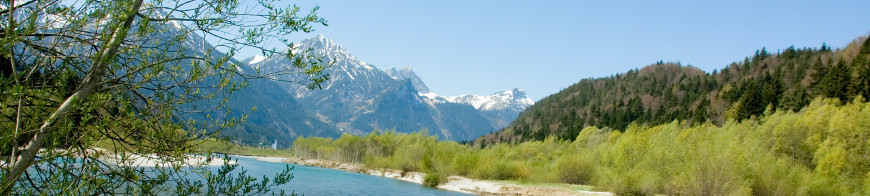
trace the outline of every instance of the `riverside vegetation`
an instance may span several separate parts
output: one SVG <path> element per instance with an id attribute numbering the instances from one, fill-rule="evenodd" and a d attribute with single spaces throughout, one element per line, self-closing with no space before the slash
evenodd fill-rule
<path id="1" fill-rule="evenodd" d="M 549 137 L 541 141 L 529 141 L 517 144 L 497 143 L 483 147 L 466 145 L 451 141 L 441 141 L 423 131 L 408 134 L 391 131 L 377 131 L 365 136 L 344 135 L 337 139 L 310 137 L 298 137 L 292 147 L 295 156 L 300 157 L 359 163 L 372 168 L 388 168 L 427 173 L 426 184 L 432 186 L 445 181 L 447 175 L 460 175 L 482 179 L 536 182 L 560 182 L 576 184 L 590 184 L 620 195 L 644 195 L 657 194 L 680 195 L 829 195 L 870 194 L 870 104 L 859 96 L 848 103 L 843 103 L 838 99 L 816 99 L 799 111 L 767 109 L 761 116 L 738 121 L 731 119 L 718 126 L 708 123 L 690 125 L 685 121 L 674 121 L 656 126 L 643 126 L 632 123 L 623 131 L 591 126 L 583 128 L 573 141 Z"/>

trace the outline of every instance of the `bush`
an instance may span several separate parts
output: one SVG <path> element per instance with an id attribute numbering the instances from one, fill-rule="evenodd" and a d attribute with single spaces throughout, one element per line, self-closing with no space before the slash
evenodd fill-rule
<path id="1" fill-rule="evenodd" d="M 431 187 L 436 187 L 441 184 L 442 184 L 447 181 L 447 175 L 442 172 L 428 172 L 424 178 L 423 181 L 423 185 Z"/>
<path id="2" fill-rule="evenodd" d="M 515 179 L 521 177 L 521 171 L 517 165 L 512 163 L 508 163 L 503 161 L 499 161 L 490 167 L 489 174 L 490 179 L 501 180 Z"/>
<path id="3" fill-rule="evenodd" d="M 561 182 L 575 184 L 588 184 L 594 174 L 593 166 L 591 162 L 578 155 L 568 155 L 560 158 L 556 161 L 555 165 L 555 169 L 558 175 Z"/>
<path id="4" fill-rule="evenodd" d="M 864 195 L 870 195 L 870 172 L 868 172 L 865 179 L 864 180 Z"/>
<path id="5" fill-rule="evenodd" d="M 462 153 L 456 156 L 453 161 L 453 169 L 458 175 L 467 176 L 471 174 L 473 170 L 478 167 L 478 163 L 480 160 L 479 154 L 475 152 L 465 152 L 467 153 Z"/>

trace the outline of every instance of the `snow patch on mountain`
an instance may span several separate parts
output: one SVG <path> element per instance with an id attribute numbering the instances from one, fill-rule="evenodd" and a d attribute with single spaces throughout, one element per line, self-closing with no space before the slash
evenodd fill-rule
<path id="1" fill-rule="evenodd" d="M 313 55 L 319 57 L 324 57 L 323 60 L 329 60 L 333 65 L 332 70 L 335 70 L 329 74 L 334 78 L 327 82 L 327 88 L 331 87 L 333 82 L 345 77 L 351 80 L 376 78 L 377 72 L 382 72 L 382 71 L 354 56 L 341 45 L 321 34 L 311 38 L 301 41 L 294 49 L 294 53 Z"/>
<path id="2" fill-rule="evenodd" d="M 440 96 L 433 92 L 427 92 L 425 93 L 420 93 L 420 96 L 425 97 L 429 99 L 435 100 L 441 98 L 443 101 L 443 97 Z"/>
<path id="3" fill-rule="evenodd" d="M 477 109 L 485 111 L 511 109 L 519 109 L 520 111 L 535 103 L 534 101 L 526 96 L 525 92 L 521 89 L 514 88 L 510 90 L 500 92 L 485 96 L 469 94 L 469 95 L 452 96 L 442 97 L 432 94 L 421 96 L 428 97 L 436 97 L 430 99 L 436 99 L 440 98 L 447 102 L 456 103 L 467 104 L 471 105 Z"/>
<path id="4" fill-rule="evenodd" d="M 454 103 L 471 105 L 476 109 L 484 111 L 501 110 L 510 109 L 520 111 L 534 104 L 534 101 L 526 96 L 524 90 L 515 88 L 510 90 L 500 92 L 485 96 L 469 94 L 468 95 L 452 96 L 441 96 L 433 92 L 420 93 L 420 96 L 427 98 L 429 102 L 436 103 Z"/>
<path id="5" fill-rule="evenodd" d="M 400 69 L 394 68 L 389 69 L 387 73 L 392 79 L 400 81 L 403 80 L 410 80 L 413 85 L 417 90 L 419 95 L 425 99 L 431 105 L 439 103 L 453 103 L 470 105 L 479 110 L 484 111 L 503 110 L 508 109 L 517 111 L 521 111 L 535 103 L 532 99 L 528 98 L 523 90 L 515 88 L 510 90 L 499 92 L 486 96 L 470 94 L 457 96 L 441 96 L 436 93 L 431 91 L 413 70 L 411 67 L 407 66 Z"/>
<path id="6" fill-rule="evenodd" d="M 354 96 L 371 96 L 372 87 L 381 84 L 373 84 L 392 79 L 386 73 L 365 62 L 354 56 L 341 45 L 323 35 L 318 35 L 295 43 L 293 49 L 289 51 L 295 55 L 300 55 L 316 57 L 324 61 L 323 64 L 328 64 L 332 66 L 325 70 L 331 79 L 321 84 L 323 89 L 332 89 L 338 87 L 345 90 L 337 93 L 348 98 L 363 98 Z M 255 69 L 259 69 L 265 73 L 272 73 L 298 69 L 292 66 L 291 60 L 287 59 L 285 55 L 273 55 L 272 57 L 261 60 L 250 58 L 248 66 Z M 302 86 L 289 86 L 288 89 L 296 94 L 297 98 L 306 97 L 315 94 L 319 94 L 322 92 L 308 91 Z M 306 81 L 310 79 L 305 76 L 297 74 L 281 75 L 279 79 L 294 81 Z M 384 87 L 380 87 L 372 92 L 379 92 Z"/>
<path id="7" fill-rule="evenodd" d="M 250 64 L 254 64 L 262 61 L 267 59 L 267 57 L 265 56 L 260 55 L 256 55 L 251 58 L 250 59 L 247 63 Z"/>
<path id="8" fill-rule="evenodd" d="M 475 95 L 472 94 L 456 96 L 441 96 L 431 91 L 425 84 L 416 74 L 411 67 L 407 66 L 400 69 L 394 68 L 389 69 L 387 72 L 392 79 L 400 81 L 403 80 L 410 80 L 413 85 L 417 90 L 420 96 L 426 99 L 430 105 L 440 103 L 454 103 L 470 105 L 479 110 L 486 111 L 511 109 L 512 110 L 521 111 L 535 102 L 532 99 L 528 98 L 523 90 L 514 88 L 514 89 L 498 92 L 487 96 Z"/>
<path id="9" fill-rule="evenodd" d="M 304 51 L 310 50 L 312 55 L 327 57 L 324 59 L 333 60 L 336 64 L 345 63 L 356 65 L 362 68 L 369 70 L 375 69 L 374 67 L 354 56 L 341 45 L 328 38 L 321 34 L 314 37 L 303 40 L 293 50 L 294 53 L 307 53 Z"/>

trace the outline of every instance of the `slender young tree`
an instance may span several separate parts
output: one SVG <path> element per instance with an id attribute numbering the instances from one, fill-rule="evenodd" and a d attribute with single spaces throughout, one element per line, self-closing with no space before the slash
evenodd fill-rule
<path id="1" fill-rule="evenodd" d="M 218 0 L 153 0 L 111 1 L 89 0 L 9 0 L 0 2 L 0 78 L 0 123 L 3 160 L 0 164 L 0 194 L 108 194 L 131 193 L 153 194 L 162 191 L 156 187 L 179 177 L 179 164 L 164 168 L 139 168 L 113 162 L 124 162 L 130 154 L 157 154 L 162 162 L 177 163 L 189 154 L 200 152 L 195 147 L 195 141 L 213 137 L 223 129 L 234 125 L 244 119 L 244 114 L 234 118 L 229 115 L 212 116 L 229 110 L 225 107 L 228 95 L 245 86 L 248 79 L 271 78 L 283 74 L 299 74 L 308 76 L 306 81 L 293 81 L 316 87 L 329 77 L 322 71 L 330 65 L 322 58 L 308 54 L 305 49 L 298 49 L 285 37 L 293 33 L 313 31 L 315 25 L 326 25 L 326 20 L 316 15 L 316 7 L 306 14 L 297 6 L 280 6 L 276 0 L 260 0 L 248 3 Z M 267 55 L 284 55 L 293 60 L 294 68 L 272 73 L 244 70 L 230 58 L 241 49 L 256 49 Z M 255 186 L 249 176 L 238 175 L 238 181 L 229 181 L 227 177 L 235 167 L 228 167 L 226 172 L 217 172 L 225 178 L 209 178 L 208 194 L 240 194 L 269 191 L 268 180 Z M 175 180 L 174 193 L 200 194 L 203 183 Z M 274 179 L 272 183 L 284 183 L 292 177 L 286 171 Z M 279 51 L 265 43 L 284 43 L 288 50 Z M 203 37 L 216 41 L 216 45 L 205 42 Z"/>

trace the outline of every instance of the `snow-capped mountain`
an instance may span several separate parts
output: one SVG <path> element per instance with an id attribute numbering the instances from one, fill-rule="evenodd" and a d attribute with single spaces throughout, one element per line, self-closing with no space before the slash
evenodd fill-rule
<path id="1" fill-rule="evenodd" d="M 311 91 L 298 85 L 283 85 L 284 89 L 298 99 L 310 112 L 315 114 L 323 122 L 333 124 L 343 133 L 364 134 L 376 129 L 409 132 L 425 129 L 446 139 L 457 140 L 468 140 L 502 128 L 515 118 L 521 110 L 533 103 L 521 90 L 515 89 L 487 96 L 469 95 L 453 97 L 441 97 L 430 91 L 421 78 L 409 66 L 400 69 L 392 68 L 385 72 L 357 58 L 342 46 L 321 34 L 297 43 L 294 52 L 310 51 L 312 55 L 325 57 L 332 62 L 332 66 L 325 71 L 330 75 L 330 80 L 322 84 L 323 89 Z M 283 55 L 277 55 L 263 60 L 254 57 L 244 60 L 251 68 L 259 69 L 263 74 L 293 67 Z M 292 80 L 305 80 L 288 74 L 277 79 Z"/>
<path id="2" fill-rule="evenodd" d="M 514 88 L 510 90 L 500 92 L 485 96 L 469 94 L 468 95 L 452 96 L 440 96 L 432 92 L 422 93 L 421 91 L 421 96 L 424 96 L 435 101 L 456 103 L 472 105 L 476 109 L 484 111 L 501 110 L 514 110 L 521 111 L 535 103 L 534 101 L 526 96 L 525 92 L 521 89 Z"/>
<path id="3" fill-rule="evenodd" d="M 355 104 L 367 97 L 372 97 L 388 86 L 387 82 L 391 82 L 395 81 L 389 75 L 373 66 L 359 59 L 354 56 L 342 46 L 329 39 L 322 35 L 319 35 L 296 43 L 294 51 L 297 54 L 303 53 L 307 51 L 309 55 L 323 57 L 324 60 L 328 60 L 333 65 L 325 71 L 331 78 L 322 84 L 322 90 L 310 91 L 299 85 L 288 85 L 288 90 L 295 94 L 298 99 L 320 94 L 335 94 L 347 103 L 351 103 Z M 282 55 L 274 55 L 270 58 L 249 64 L 253 68 L 259 69 L 263 73 L 276 72 L 294 68 L 287 58 Z M 305 81 L 307 78 L 300 77 L 299 75 L 284 75 L 282 79 L 294 81 Z M 358 80 L 362 82 L 354 82 Z"/>
<path id="4" fill-rule="evenodd" d="M 470 105 L 479 111 L 492 122 L 493 126 L 498 129 L 506 127 L 521 112 L 534 103 L 534 101 L 526 96 L 525 92 L 521 89 L 514 88 L 510 90 L 500 92 L 485 96 L 469 94 L 470 95 L 450 96 L 440 96 L 432 92 L 419 94 L 427 99 L 428 102 L 437 103 L 452 103 Z"/>
<path id="5" fill-rule="evenodd" d="M 476 109 L 484 111 L 509 110 L 520 112 L 535 103 L 532 99 L 527 97 L 524 91 L 516 88 L 500 92 L 485 96 L 471 94 L 456 96 L 441 96 L 434 92 L 430 91 L 424 82 L 416 74 L 411 67 L 407 66 L 400 69 L 392 68 L 387 72 L 393 79 L 400 80 L 407 79 L 411 81 L 414 87 L 422 97 L 426 98 L 428 102 L 439 103 L 454 103 L 470 105 Z"/>

